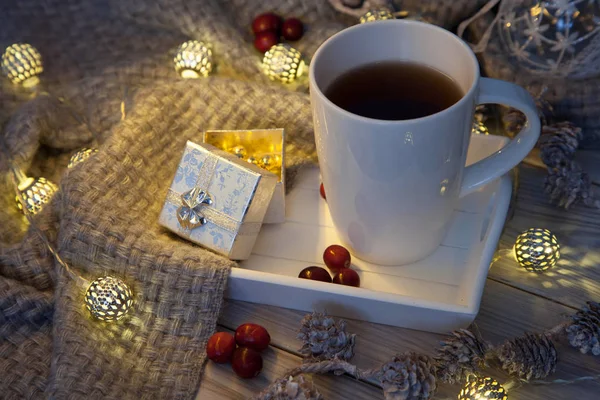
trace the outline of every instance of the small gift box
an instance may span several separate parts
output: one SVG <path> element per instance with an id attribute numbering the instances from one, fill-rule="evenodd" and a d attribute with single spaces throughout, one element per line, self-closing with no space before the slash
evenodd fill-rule
<path id="1" fill-rule="evenodd" d="M 274 173 L 278 178 L 274 193 L 266 213 L 263 223 L 283 223 L 285 219 L 285 134 L 284 129 L 258 129 L 254 130 L 213 130 L 204 132 L 204 142 L 219 148 L 235 155 L 239 158 Z"/>
<path id="2" fill-rule="evenodd" d="M 233 260 L 242 260 L 249 257 L 255 242 L 278 179 L 276 175 L 239 159 L 235 156 L 208 144 L 201 145 L 188 141 L 159 218 L 160 224 L 187 239 L 202 246 L 224 255 Z"/>

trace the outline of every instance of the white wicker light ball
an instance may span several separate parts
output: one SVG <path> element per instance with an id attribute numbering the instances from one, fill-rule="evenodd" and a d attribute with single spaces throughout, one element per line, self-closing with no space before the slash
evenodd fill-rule
<path id="1" fill-rule="evenodd" d="M 383 8 L 381 9 L 373 9 L 368 11 L 362 16 L 360 18 L 359 22 L 362 24 L 370 22 L 395 19 L 394 15 L 387 9 Z"/>
<path id="2" fill-rule="evenodd" d="M 85 304 L 90 313 L 96 318 L 102 321 L 109 322 L 117 321 L 126 315 L 133 303 L 133 296 L 129 286 L 120 279 L 109 276 L 105 276 L 97 279 L 92 282 L 88 288 L 85 295 Z"/>
<path id="3" fill-rule="evenodd" d="M 15 197 L 18 207 L 23 213 L 27 212 L 31 214 L 36 214 L 41 211 L 43 207 L 47 204 L 58 189 L 54 183 L 42 177 L 38 178 L 34 178 L 28 177 L 18 184 L 19 195 Z M 24 205 L 26 210 L 22 210 Z"/>
<path id="4" fill-rule="evenodd" d="M 290 83 L 294 81 L 303 74 L 306 65 L 302 59 L 302 54 L 297 50 L 286 44 L 278 44 L 273 46 L 265 53 L 262 65 L 264 73 L 272 80 L 278 80 L 284 83 Z"/>
<path id="5" fill-rule="evenodd" d="M 195 40 L 191 40 L 186 42 L 185 42 L 178 47 L 174 60 L 175 68 L 182 78 L 191 79 L 202 77 L 200 76 L 206 77 L 211 73 L 213 66 L 213 62 L 212 51 L 208 45 L 202 42 Z"/>
<path id="6" fill-rule="evenodd" d="M 98 151 L 97 149 L 93 148 L 83 148 L 78 151 L 72 155 L 67 166 L 67 168 L 72 168 L 91 157 L 92 155 Z"/>
<path id="7" fill-rule="evenodd" d="M 458 396 L 458 400 L 507 400 L 508 398 L 506 391 L 495 379 L 488 377 L 481 377 L 477 378 L 471 378 L 463 388 Z"/>
<path id="8" fill-rule="evenodd" d="M 519 264 L 528 271 L 533 272 L 542 272 L 554 266 L 560 257 L 560 246 L 556 237 L 552 232 L 547 229 L 535 228 L 530 228 L 519 235 L 516 240 L 515 247 L 515 255 Z"/>
<path id="9" fill-rule="evenodd" d="M 2 57 L 1 65 L 3 74 L 9 78 L 14 84 L 21 84 L 26 87 L 31 87 L 36 85 L 40 82 L 38 75 L 43 72 L 42 57 L 38 50 L 29 44 L 23 43 L 18 43 L 7 47 Z"/>

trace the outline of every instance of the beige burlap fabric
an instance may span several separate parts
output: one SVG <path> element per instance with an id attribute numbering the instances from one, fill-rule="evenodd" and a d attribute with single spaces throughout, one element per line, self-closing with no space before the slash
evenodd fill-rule
<path id="1" fill-rule="evenodd" d="M 0 193 L 0 366 L 0 397 L 10 399 L 32 398 L 141 399 L 193 398 L 201 381 L 207 339 L 214 330 L 223 300 L 223 293 L 232 262 L 174 236 L 158 226 L 157 217 L 186 140 L 200 141 L 204 129 L 285 128 L 289 136 L 288 157 L 290 170 L 315 158 L 309 103 L 305 81 L 291 88 L 269 82 L 259 73 L 260 58 L 252 47 L 248 26 L 255 15 L 267 10 L 301 18 L 307 25 L 306 36 L 296 45 L 309 58 L 322 41 L 351 22 L 323 0 L 249 1 L 127 0 L 23 0 L 2 2 L 0 13 L 0 45 L 28 41 L 43 54 L 45 70 L 38 92 L 25 91 L 2 78 L 0 85 L 0 116 L 3 143 L 15 164 L 32 176 L 44 176 L 60 184 L 60 192 L 34 221 L 76 274 L 89 281 L 108 274 L 123 278 L 134 289 L 135 307 L 128 317 L 113 325 L 92 321 L 83 305 L 84 287 L 65 273 L 15 207 L 13 187 L 3 178 Z M 191 38 L 212 43 L 217 68 L 213 77 L 186 82 L 176 75 L 172 62 L 175 47 Z M 69 171 L 65 167 L 70 154 L 96 137 L 100 151 L 86 162 Z M 8 175 L 8 157 L 2 154 L 0 168 L 5 179 Z M 451 0 L 441 2 L 447 11 Z"/>

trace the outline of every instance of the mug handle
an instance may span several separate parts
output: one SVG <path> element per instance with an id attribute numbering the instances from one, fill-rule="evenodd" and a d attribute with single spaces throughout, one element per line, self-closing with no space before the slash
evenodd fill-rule
<path id="1" fill-rule="evenodd" d="M 517 109 L 524 113 L 527 119 L 524 126 L 517 136 L 512 139 L 505 147 L 491 155 L 465 168 L 463 175 L 460 197 L 470 194 L 478 188 L 505 174 L 522 161 L 535 145 L 540 133 L 541 126 L 535 102 L 529 93 L 521 87 L 508 82 L 489 78 L 480 78 L 480 89 L 477 104 L 503 104 Z"/>

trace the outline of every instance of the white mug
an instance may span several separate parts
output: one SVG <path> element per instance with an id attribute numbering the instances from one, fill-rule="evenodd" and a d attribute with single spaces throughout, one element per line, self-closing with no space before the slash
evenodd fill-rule
<path id="1" fill-rule="evenodd" d="M 323 182 L 332 219 L 343 245 L 349 247 L 354 255 L 366 261 L 383 265 L 400 265 L 415 262 L 432 253 L 441 243 L 459 199 L 506 173 L 520 162 L 535 145 L 540 131 L 540 124 L 533 98 L 522 88 L 507 82 L 481 77 L 476 57 L 466 43 L 447 30 L 422 22 L 402 20 L 372 22 L 354 26 L 337 33 L 322 44 L 313 57 L 310 67 L 310 92 L 317 149 Z M 437 113 L 421 118 L 396 121 L 372 119 L 353 114 L 335 105 L 324 95 L 329 85 L 338 77 L 353 68 L 382 61 L 407 61 L 426 65 L 446 74 L 456 82 L 464 94 L 457 103 Z M 500 151 L 472 165 L 465 167 L 475 105 L 486 103 L 504 104 L 521 110 L 528 118 L 523 130 Z"/>

